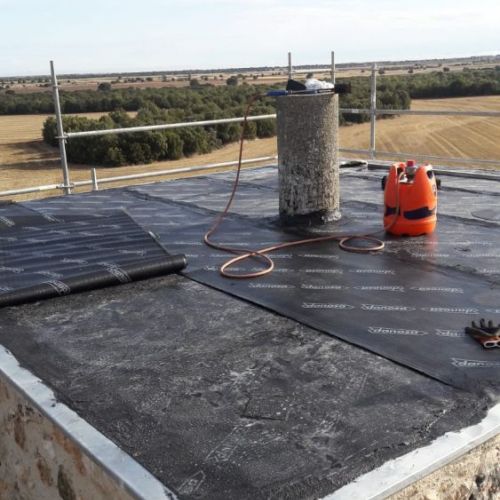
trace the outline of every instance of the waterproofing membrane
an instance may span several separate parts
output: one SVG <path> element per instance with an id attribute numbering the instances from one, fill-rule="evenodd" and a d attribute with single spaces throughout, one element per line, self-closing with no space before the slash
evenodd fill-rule
<path id="1" fill-rule="evenodd" d="M 242 282 L 215 279 L 226 254 L 204 247 L 200 237 L 215 217 L 208 195 L 193 196 L 189 203 L 182 200 L 182 193 L 172 199 L 176 181 L 146 187 L 119 189 L 29 202 L 27 206 L 47 215 L 109 213 L 124 206 L 136 222 L 155 232 L 171 252 L 185 251 L 190 263 L 189 271 L 240 297 L 246 287 L 254 291 L 249 303 L 177 275 L 59 298 L 61 299 L 0 310 L 0 341 L 25 365 L 55 389 L 57 396 L 133 456 L 182 498 L 253 498 L 320 498 L 390 459 L 428 443 L 440 435 L 480 421 L 492 400 L 478 391 L 485 379 L 499 376 L 494 370 L 483 370 L 475 386 L 479 394 L 471 394 L 442 383 L 376 355 L 335 338 L 362 325 L 351 310 L 350 322 L 334 335 L 322 335 L 309 327 L 251 304 L 257 300 L 268 301 L 269 284 L 281 287 L 281 302 L 298 291 L 276 277 L 291 275 L 281 270 L 300 264 L 298 273 L 309 280 L 318 276 L 305 270 L 343 266 L 344 274 L 331 275 L 333 286 L 340 285 L 333 278 L 347 279 L 362 261 L 368 269 L 410 267 L 415 271 L 400 275 L 365 273 L 365 278 L 378 286 L 386 278 L 405 290 L 357 290 L 351 282 L 341 291 L 344 304 L 359 295 L 390 304 L 399 297 L 401 304 L 425 295 L 438 305 L 443 297 L 467 301 L 469 276 L 483 287 L 483 300 L 491 290 L 498 291 L 497 227 L 468 217 L 454 217 L 452 203 L 441 192 L 438 238 L 387 239 L 387 252 L 378 256 L 357 256 L 338 251 L 334 244 L 323 249 L 313 246 L 275 252 L 276 273 L 265 279 Z M 240 246 L 295 239 L 301 231 L 284 230 L 276 224 L 276 169 L 244 171 L 242 189 L 253 184 L 261 197 L 254 201 L 256 217 L 249 217 L 237 200 L 217 239 Z M 343 217 L 341 229 L 377 227 L 382 219 L 380 181 L 382 173 L 364 180 L 355 176 L 368 174 L 364 170 L 341 177 Z M 420 270 L 432 275 L 458 277 L 462 290 L 410 290 L 417 283 Z M 220 174 L 203 181 L 207 189 L 228 194 L 233 174 Z M 298 289 L 308 301 L 329 301 L 329 290 Z M 417 329 L 432 329 L 437 314 L 422 313 Z M 365 180 L 370 200 L 354 199 Z M 405 314 L 377 311 L 377 317 L 388 321 Z M 479 205 L 492 201 L 478 192 L 475 203 Z M 412 338 L 404 346 L 404 352 L 413 348 Z M 454 322 L 455 312 L 444 315 Z M 464 203 L 464 210 L 479 208 Z M 395 282 L 408 277 L 415 282 Z M 397 336 L 386 334 L 387 343 Z M 285 314 L 294 315 L 291 304 Z M 315 234 L 332 229 L 320 227 Z M 490 359 L 499 359 L 492 350 Z"/>
<path id="2" fill-rule="evenodd" d="M 465 326 L 481 317 L 500 319 L 499 258 L 500 227 L 477 220 L 472 215 L 471 208 L 489 205 L 495 196 L 493 187 L 490 191 L 474 197 L 474 205 L 462 198 L 463 204 L 451 188 L 445 197 L 437 233 L 428 236 L 406 239 L 384 236 L 387 247 L 383 253 L 368 255 L 352 254 L 341 251 L 335 242 L 288 249 L 275 254 L 276 270 L 270 275 L 257 280 L 229 280 L 220 276 L 219 267 L 227 258 L 227 254 L 198 246 L 205 227 L 184 229 L 169 237 L 169 248 L 190 253 L 189 277 L 260 305 L 310 326 L 365 348 L 455 386 L 472 390 L 481 390 L 487 387 L 500 391 L 500 350 L 485 350 L 464 332 Z M 283 229 L 271 215 L 276 208 L 275 177 L 253 176 L 258 186 L 241 185 L 240 191 L 260 194 L 252 212 L 259 210 L 263 218 L 257 226 L 254 218 L 229 217 L 217 240 L 241 248 L 261 248 L 272 244 L 336 231 L 361 232 L 380 223 L 382 212 L 380 182 L 381 175 L 349 173 L 342 175 L 343 194 L 351 200 L 343 203 L 344 220 L 339 225 L 302 229 Z M 209 206 L 210 198 L 201 194 L 201 185 L 218 200 L 223 190 L 230 188 L 230 179 L 220 180 L 215 175 L 208 180 L 184 180 L 183 185 L 191 184 L 187 200 L 197 200 L 197 206 Z M 138 187 L 138 191 L 166 199 L 181 199 L 183 190 L 176 191 L 176 182 Z M 232 213 L 248 216 L 249 196 L 237 196 Z M 259 262 L 251 261 L 232 270 L 242 272 L 259 269 Z M 474 182 L 467 178 L 468 191 L 474 190 Z M 453 210 L 457 204 L 461 217 Z"/>
<path id="3" fill-rule="evenodd" d="M 464 333 L 465 325 L 482 317 L 500 321 L 500 269 L 499 265 L 500 225 L 495 222 L 477 218 L 474 213 L 494 207 L 498 200 L 497 190 L 500 180 L 489 179 L 489 189 L 485 191 L 484 180 L 445 177 L 439 199 L 437 231 L 432 235 L 407 239 L 384 236 L 387 248 L 383 253 L 370 255 L 350 254 L 340 250 L 335 242 L 294 248 L 278 252 L 274 257 L 277 265 L 274 273 L 260 280 L 241 281 L 222 278 L 217 271 L 228 255 L 203 246 L 202 239 L 212 215 L 222 208 L 231 188 L 233 174 L 225 173 L 80 196 L 80 202 L 72 206 L 86 210 L 88 206 L 99 208 L 115 199 L 115 205 L 126 199 L 127 209 L 146 229 L 172 211 L 179 222 L 153 228 L 170 251 L 186 253 L 190 263 L 186 276 L 255 303 L 410 367 L 453 386 L 480 391 L 488 387 L 498 392 L 500 388 L 500 351 L 484 349 Z M 335 225 L 306 228 L 282 228 L 277 221 L 277 169 L 264 168 L 242 173 L 242 181 L 230 214 L 217 237 L 218 241 L 238 247 L 252 249 L 301 238 L 333 232 L 367 232 L 381 227 L 383 208 L 380 181 L 385 172 L 371 172 L 364 169 L 342 171 L 341 178 L 343 220 Z M 27 204 L 33 209 L 49 215 L 70 205 L 66 197 Z M 239 268 L 242 272 L 260 267 L 258 263 L 250 261 Z M 137 208 L 151 208 L 140 220 Z"/>
<path id="4" fill-rule="evenodd" d="M 190 269 L 186 274 L 194 279 L 255 303 L 427 374 L 448 384 L 472 390 L 479 390 L 489 386 L 500 390 L 500 353 L 494 350 L 486 351 L 464 333 L 464 327 L 473 320 L 482 317 L 499 318 L 500 293 L 498 287 L 479 276 L 454 270 L 451 265 L 441 267 L 436 263 L 422 262 L 420 255 L 429 251 L 417 246 L 398 248 L 389 244 L 390 253 L 365 256 L 343 252 L 333 243 L 323 243 L 317 245 L 277 252 L 275 273 L 258 280 L 228 280 L 220 276 L 219 267 L 226 257 L 220 252 L 210 251 L 197 258 L 192 255 Z M 272 238 L 264 231 L 258 231 L 262 238 L 256 240 L 255 233 L 244 229 L 233 233 L 238 244 L 252 248 L 266 245 Z M 238 272 L 259 269 L 258 263 L 254 262 L 248 266 L 242 265 L 232 269 Z"/>
<path id="5" fill-rule="evenodd" d="M 446 432 L 458 430 L 481 420 L 491 402 L 488 398 L 456 389 L 284 317 L 175 274 L 164 277 L 69 296 L 32 305 L 0 309 L 0 342 L 24 365 L 54 389 L 57 397 L 146 467 L 182 499 L 295 500 L 318 499 L 389 460 L 424 445 Z"/>
<path id="6" fill-rule="evenodd" d="M 476 212 L 473 212 L 473 216 L 477 218 L 485 220 L 490 221 L 500 222 L 500 208 L 496 209 L 488 209 L 480 210 Z"/>
<path id="7" fill-rule="evenodd" d="M 22 227 L 26 225 L 33 225 L 31 224 L 42 225 L 57 221 L 49 215 L 43 214 L 24 206 L 11 202 L 4 202 L 0 204 L 0 231 L 10 228 L 17 227 Z"/>
<path id="8" fill-rule="evenodd" d="M 169 255 L 159 243 L 139 226 L 125 212 L 115 212 L 103 217 L 98 214 L 91 215 L 78 215 L 50 216 L 34 213 L 23 213 L 22 207 L 11 206 L 8 215 L 3 216 L 5 224 L 0 230 L 0 307 L 11 306 L 71 293 L 89 290 L 178 271 L 185 267 L 186 261 L 183 255 Z"/>

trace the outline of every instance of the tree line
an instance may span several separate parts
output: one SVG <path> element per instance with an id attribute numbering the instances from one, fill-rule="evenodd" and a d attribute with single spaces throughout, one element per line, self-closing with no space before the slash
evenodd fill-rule
<path id="1" fill-rule="evenodd" d="M 64 129 L 69 132 L 217 119 L 242 116 L 249 97 L 263 91 L 261 86 L 244 84 L 223 86 L 200 85 L 187 88 L 135 89 L 91 91 L 62 93 L 63 113 L 74 113 L 87 111 L 109 111 L 107 115 L 94 119 L 75 116 L 64 116 Z M 232 123 L 203 127 L 185 128 L 128 134 L 97 136 L 74 139 L 67 142 L 68 157 L 71 162 L 96 165 L 118 166 L 128 164 L 140 164 L 206 153 L 239 139 L 240 124 Z M 405 76 L 385 76 L 379 78 L 377 89 L 377 108 L 382 109 L 409 109 L 412 96 L 431 97 L 433 92 L 438 97 L 456 95 L 458 91 L 468 95 L 483 95 L 489 93 L 500 93 L 500 67 L 493 70 L 464 72 L 456 74 L 442 72 Z M 362 77 L 345 80 L 351 83 L 352 93 L 340 95 L 340 107 L 369 109 L 370 79 Z M 270 137 L 276 135 L 276 123 L 273 119 L 249 122 L 246 132 L 246 139 Z M 49 117 L 43 125 L 43 139 L 49 144 L 57 146 L 55 118 Z M 275 99 L 263 99 L 256 102 L 251 114 L 269 114 L 275 112 Z M 369 114 L 342 113 L 340 117 L 340 125 L 369 121 Z M 132 116 L 126 111 L 137 111 L 137 116 Z M 30 94 L 37 97 L 44 94 Z"/>
<path id="2" fill-rule="evenodd" d="M 67 152 L 69 160 L 76 163 L 113 166 L 148 163 L 165 160 L 172 160 L 197 154 L 204 154 L 240 139 L 240 123 L 230 123 L 203 127 L 178 128 L 167 130 L 76 138 L 67 142 Z M 243 116 L 248 98 L 256 92 L 255 88 L 248 86 L 238 87 L 208 87 L 197 92 L 192 89 L 170 89 L 166 96 L 151 94 L 157 98 L 143 103 L 136 116 L 132 116 L 122 108 L 96 119 L 74 116 L 63 116 L 63 124 L 65 131 L 71 132 L 161 124 L 220 119 Z M 276 124 L 274 119 L 248 122 L 245 135 L 247 139 L 271 137 L 276 134 Z M 43 125 L 43 140 L 53 146 L 57 145 L 57 131 L 55 119 L 50 116 Z M 271 100 L 260 100 L 253 107 L 252 114 L 273 114 L 275 109 Z"/>
<path id="3" fill-rule="evenodd" d="M 249 97 L 263 91 L 261 87 L 246 85 L 224 87 L 201 86 L 197 88 L 165 89 L 147 89 L 139 93 L 141 101 L 136 117 L 126 112 L 135 106 L 123 106 L 97 119 L 75 116 L 63 116 L 64 131 L 71 132 L 206 120 L 243 116 Z M 240 135 L 240 123 L 229 123 L 210 126 L 124 134 L 85 137 L 72 139 L 66 143 L 69 161 L 76 163 L 113 166 L 148 163 L 157 161 L 178 159 L 196 154 L 203 154 L 238 140 Z M 380 105 L 396 108 L 409 108 L 410 98 L 396 83 L 392 83 L 379 95 Z M 246 139 L 273 137 L 276 133 L 276 120 L 271 119 L 248 122 L 245 135 Z M 359 79 L 359 85 L 353 85 L 353 94 L 341 95 L 341 105 L 346 107 L 363 106 L 367 108 L 369 99 L 365 87 L 367 79 Z M 43 125 L 43 140 L 53 146 L 57 145 L 57 132 L 55 119 L 50 116 Z M 255 102 L 251 114 L 257 115 L 275 113 L 275 99 L 265 98 Z M 370 117 L 354 115 L 341 117 L 341 123 L 362 121 Z M 112 95 L 115 91 L 106 91 Z"/>
<path id="4" fill-rule="evenodd" d="M 407 75 L 386 75 L 379 77 L 378 92 L 382 93 L 384 102 L 390 102 L 392 97 L 387 95 L 387 88 L 407 92 L 410 98 L 431 98 L 488 95 L 500 95 L 500 66 L 491 69 L 471 70 L 466 68 L 461 72 L 448 72 L 438 71 Z M 219 87 L 212 88 L 208 83 L 191 89 L 167 88 L 146 88 L 108 89 L 97 91 L 60 91 L 62 113 L 107 112 L 118 110 L 137 111 L 144 107 L 146 103 L 153 103 L 161 109 L 180 108 L 192 94 L 188 90 L 215 95 L 220 100 Z M 0 95 L 0 115 L 11 114 L 49 114 L 54 112 L 53 103 L 51 94 L 46 92 L 30 93 L 16 93 L 10 90 L 1 90 Z M 354 96 L 346 96 L 342 98 L 342 106 L 351 107 L 352 102 L 369 101 L 369 78 L 351 78 Z"/>
<path id="5" fill-rule="evenodd" d="M 474 70 L 466 67 L 460 72 L 449 72 L 445 66 L 441 72 L 437 71 L 429 73 L 421 73 L 405 76 L 387 76 L 380 80 L 384 82 L 394 80 L 400 81 L 411 97 L 415 99 L 457 97 L 481 96 L 486 95 L 500 95 L 500 66 L 489 69 L 478 69 Z"/>

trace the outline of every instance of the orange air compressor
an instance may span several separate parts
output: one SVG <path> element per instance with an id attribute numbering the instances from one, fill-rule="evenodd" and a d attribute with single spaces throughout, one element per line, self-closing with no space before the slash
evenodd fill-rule
<path id="1" fill-rule="evenodd" d="M 405 163 L 395 163 L 390 168 L 389 175 L 382 180 L 382 184 L 384 191 L 384 202 L 385 206 L 384 219 L 384 228 L 391 234 L 403 236 L 417 236 L 434 232 L 437 221 L 437 192 L 438 186 L 431 164 L 417 166 L 413 160 L 409 160 Z"/>

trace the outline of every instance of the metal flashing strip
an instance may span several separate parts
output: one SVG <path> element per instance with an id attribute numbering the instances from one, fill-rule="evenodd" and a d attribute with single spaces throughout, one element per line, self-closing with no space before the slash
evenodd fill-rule
<path id="1" fill-rule="evenodd" d="M 380 467 L 359 477 L 358 479 L 322 499 L 325 500 L 349 500 L 356 498 L 367 500 L 374 500 L 383 499 L 397 492 L 437 470 L 484 443 L 500 433 L 500 404 L 496 404 L 488 413 L 486 417 L 479 423 L 456 432 L 449 432 L 438 438 L 427 446 L 420 448 L 398 458 L 388 461 Z"/>
<path id="2" fill-rule="evenodd" d="M 4 377 L 6 381 L 22 394 L 49 420 L 59 428 L 70 438 L 77 443 L 88 456 L 99 465 L 127 491 L 138 499 L 174 500 L 178 497 L 159 481 L 149 472 L 115 444 L 107 438 L 65 405 L 57 401 L 55 394 L 37 377 L 27 370 L 21 367 L 13 354 L 4 347 L 0 345 L 0 377 Z"/>

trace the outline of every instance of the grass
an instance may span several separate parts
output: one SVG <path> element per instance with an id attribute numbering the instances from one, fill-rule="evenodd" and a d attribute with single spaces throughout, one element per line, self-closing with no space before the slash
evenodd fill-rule
<path id="1" fill-rule="evenodd" d="M 377 121 L 377 149 L 384 151 L 402 151 L 411 154 L 424 154 L 469 158 L 498 159 L 500 163 L 500 118 L 437 116 L 403 116 Z M 0 116 L 0 190 L 11 189 L 62 182 L 58 150 L 43 143 L 41 139 L 41 129 L 46 115 L 18 115 L 14 116 Z M 175 161 L 160 162 L 148 165 L 139 165 L 114 168 L 98 168 L 98 177 L 105 177 L 163 170 L 185 166 L 200 165 L 236 160 L 238 155 L 238 144 L 232 144 L 206 155 L 196 156 Z M 426 100 L 413 100 L 412 109 L 492 110 L 500 111 L 500 96 Z M 340 143 L 343 148 L 367 148 L 369 144 L 369 123 L 340 128 Z M 276 138 L 255 140 L 246 143 L 244 156 L 247 158 L 276 155 Z M 90 166 L 71 164 L 71 177 L 73 181 L 90 179 Z M 16 200 L 29 199 L 60 194 L 60 190 L 17 196 Z M 145 182 L 153 182 L 169 176 L 109 184 L 106 187 Z M 98 112 L 84 115 L 96 117 Z M 470 167 L 478 166 L 471 163 Z"/>

